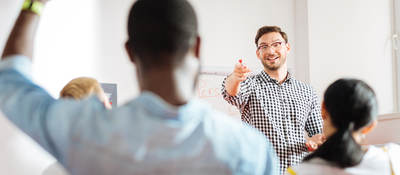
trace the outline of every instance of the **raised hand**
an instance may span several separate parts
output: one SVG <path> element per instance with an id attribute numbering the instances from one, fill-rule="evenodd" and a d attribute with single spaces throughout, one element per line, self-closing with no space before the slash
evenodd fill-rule
<path id="1" fill-rule="evenodd" d="M 242 81 L 246 80 L 247 77 L 249 72 L 251 72 L 249 68 L 243 64 L 242 58 L 241 60 L 240 58 L 239 63 L 236 64 L 233 71 L 232 76 L 233 79 L 238 82 L 242 82 Z"/>
<path id="2" fill-rule="evenodd" d="M 249 73 L 250 72 L 251 72 L 249 68 L 243 64 L 243 60 L 241 59 L 240 58 L 239 63 L 236 64 L 232 73 L 226 80 L 225 84 L 225 88 L 228 94 L 232 96 L 235 96 L 239 91 L 240 82 L 245 81 Z"/>

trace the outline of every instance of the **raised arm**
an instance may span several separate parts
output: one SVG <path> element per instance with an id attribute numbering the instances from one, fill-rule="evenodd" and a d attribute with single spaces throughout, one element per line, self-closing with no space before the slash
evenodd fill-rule
<path id="1" fill-rule="evenodd" d="M 5 47 L 3 52 L 2 59 L 4 59 L 12 55 L 23 55 L 29 57 L 27 58 L 32 58 L 33 54 L 33 46 L 34 40 L 40 17 L 41 12 L 48 0 L 27 0 L 24 2 L 24 6 L 20 13 L 18 18 L 14 25 L 14 26 L 9 36 Z"/>
<path id="2" fill-rule="evenodd" d="M 247 76 L 247 75 L 250 71 L 249 69 L 240 62 L 236 64 L 234 70 L 232 74 L 228 76 L 225 82 L 225 88 L 228 94 L 232 96 L 236 96 L 238 94 L 240 87 L 240 83 L 245 80 L 246 80 Z"/>
<path id="3" fill-rule="evenodd" d="M 31 78 L 31 70 L 32 64 L 28 57 L 32 58 L 33 43 L 39 19 L 38 15 L 32 12 L 24 10 L 21 13 L 10 36 L 3 56 L 3 60 L 0 61 L 0 110 L 9 120 L 28 135 L 64 165 L 66 165 L 70 151 L 71 145 L 77 144 L 75 136 L 81 134 L 82 130 L 94 131 L 88 127 L 104 126 L 99 122 L 103 122 L 106 117 L 99 117 L 105 114 L 105 109 L 103 104 L 95 97 L 80 101 L 66 100 L 56 100 L 44 89 L 35 84 Z M 39 2 L 46 2 L 43 0 Z M 102 135 L 97 136 L 102 137 Z"/>

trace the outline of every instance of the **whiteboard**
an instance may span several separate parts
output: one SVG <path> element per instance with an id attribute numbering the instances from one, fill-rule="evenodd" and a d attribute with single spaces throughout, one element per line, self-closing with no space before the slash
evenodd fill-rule
<path id="1" fill-rule="evenodd" d="M 228 102 L 224 100 L 221 94 L 222 83 L 225 77 L 232 73 L 234 67 L 228 67 L 206 66 L 201 69 L 198 85 L 196 93 L 196 96 L 202 100 L 208 103 L 215 109 L 235 118 L 240 119 L 240 113 L 238 109 L 234 106 L 229 104 Z M 262 71 L 262 67 L 261 69 L 260 66 L 248 66 L 251 71 L 248 76 L 254 75 Z M 290 67 L 288 71 L 293 71 Z"/>
<path id="2" fill-rule="evenodd" d="M 238 109 L 234 106 L 229 104 L 223 98 L 221 94 L 222 83 L 225 77 L 232 73 L 234 67 L 217 67 L 207 66 L 202 68 L 200 75 L 196 96 L 201 99 L 209 103 L 215 109 L 225 113 L 230 116 L 240 119 L 240 113 Z M 258 66 L 248 66 L 251 71 L 248 76 L 254 75 L 260 73 L 263 69 Z M 295 70 L 289 67 L 288 70 L 290 72 L 294 75 L 295 74 Z"/>
<path id="3" fill-rule="evenodd" d="M 240 119 L 240 113 L 238 109 L 234 106 L 229 104 L 228 102 L 224 100 L 221 94 L 222 83 L 225 77 L 229 75 L 232 71 L 234 67 L 212 67 L 208 66 L 203 68 L 202 68 L 200 76 L 196 93 L 196 96 L 210 105 L 215 109 L 228 115 L 234 118 Z"/>

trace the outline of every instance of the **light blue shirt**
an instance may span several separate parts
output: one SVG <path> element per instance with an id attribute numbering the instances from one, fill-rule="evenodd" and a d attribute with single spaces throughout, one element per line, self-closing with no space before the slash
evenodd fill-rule
<path id="1" fill-rule="evenodd" d="M 249 174 L 253 175 L 270 174 L 279 174 L 275 166 L 278 162 L 270 144 L 264 136 L 249 126 L 214 110 L 207 105 L 197 100 L 192 100 L 185 105 L 178 107 L 171 106 L 156 95 L 150 92 L 144 92 L 138 97 L 118 108 L 108 111 L 99 100 L 93 96 L 81 101 L 67 100 L 57 100 L 52 97 L 43 89 L 32 82 L 30 69 L 31 65 L 30 60 L 23 56 L 13 56 L 0 62 L 0 107 L 4 114 L 16 125 L 30 136 L 55 157 L 72 175 L 94 175 L 111 174 L 120 175 L 143 174 L 179 174 L 183 175 L 192 174 Z"/>

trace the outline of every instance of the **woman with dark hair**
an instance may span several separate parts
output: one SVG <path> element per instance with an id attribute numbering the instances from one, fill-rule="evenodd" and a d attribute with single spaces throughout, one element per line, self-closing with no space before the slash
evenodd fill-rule
<path id="1" fill-rule="evenodd" d="M 288 174 L 305 174 L 309 175 L 320 174 L 329 175 L 354 174 L 371 175 L 400 174 L 400 146 L 396 144 L 387 144 L 381 147 L 371 146 L 365 146 L 360 144 L 367 133 L 368 133 L 376 126 L 378 110 L 377 100 L 374 92 L 371 87 L 361 80 L 351 79 L 339 79 L 329 86 L 324 95 L 322 106 L 322 116 L 324 120 L 324 133 L 327 139 L 317 150 L 306 157 L 303 163 L 288 169 Z"/>

